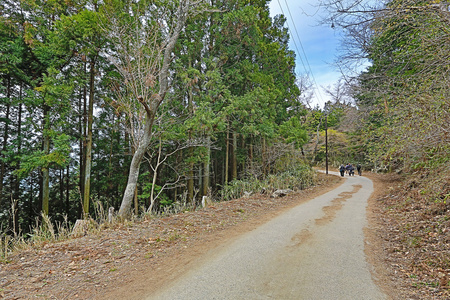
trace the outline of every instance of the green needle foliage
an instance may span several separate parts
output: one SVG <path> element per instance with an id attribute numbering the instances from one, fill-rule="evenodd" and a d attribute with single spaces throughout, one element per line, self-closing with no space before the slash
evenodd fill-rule
<path id="1" fill-rule="evenodd" d="M 119 209 L 126 189 L 132 157 L 140 150 L 141 160 L 132 166 L 136 172 L 135 188 L 129 188 L 127 207 L 136 214 L 142 211 L 157 213 L 168 207 L 198 207 L 202 197 L 219 195 L 222 188 L 232 181 L 245 180 L 250 177 L 265 180 L 282 172 L 290 152 L 298 163 L 303 159 L 302 148 L 310 139 L 312 127 L 304 120 L 310 115 L 299 100 L 300 90 L 296 83 L 295 54 L 288 48 L 289 38 L 284 16 L 269 17 L 268 0 L 205 1 L 191 9 L 171 52 L 163 61 L 167 40 L 178 22 L 177 11 L 180 1 L 85 1 L 25 1 L 5 0 L 0 5 L 0 142 L 0 226 L 10 234 L 28 232 L 42 212 L 54 222 L 74 223 L 77 219 L 90 216 L 94 208 L 91 197 L 97 199 L 103 207 Z M 282 178 L 290 182 L 292 178 L 310 170 L 303 170 Z M 167 76 L 162 82 L 159 75 L 164 61 Z M 144 133 L 148 137 L 147 146 L 138 145 Z M 16 205 L 11 210 L 11 198 Z"/>

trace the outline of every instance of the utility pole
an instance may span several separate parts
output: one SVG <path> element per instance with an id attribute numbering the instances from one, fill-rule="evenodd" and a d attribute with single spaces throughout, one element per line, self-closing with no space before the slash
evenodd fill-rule
<path id="1" fill-rule="evenodd" d="M 328 176 L 328 144 L 327 129 L 328 129 L 327 126 L 327 115 L 325 115 L 325 138 L 326 154 L 326 173 Z"/>

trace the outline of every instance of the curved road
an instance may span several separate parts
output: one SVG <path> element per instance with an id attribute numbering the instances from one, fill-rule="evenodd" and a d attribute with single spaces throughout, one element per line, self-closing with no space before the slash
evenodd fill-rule
<path id="1" fill-rule="evenodd" d="M 363 228 L 366 224 L 366 203 L 373 190 L 373 184 L 367 177 L 346 177 L 345 182 L 334 190 L 290 210 L 256 229 L 241 236 L 232 243 L 215 249 L 206 254 L 207 259 L 161 291 L 146 299 L 209 299 L 317 299 L 324 300 L 383 299 L 387 298 L 373 282 L 370 272 L 371 266 L 365 261 Z"/>

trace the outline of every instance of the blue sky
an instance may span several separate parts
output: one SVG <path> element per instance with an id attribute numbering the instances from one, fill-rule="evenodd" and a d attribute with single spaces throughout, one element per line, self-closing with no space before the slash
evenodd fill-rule
<path id="1" fill-rule="evenodd" d="M 318 25 L 320 18 L 321 11 L 315 6 L 320 2 L 316 0 L 272 0 L 269 5 L 270 13 L 272 17 L 283 12 L 287 19 L 288 26 L 290 30 L 290 49 L 296 52 L 296 70 L 297 76 L 304 74 L 308 71 L 310 66 L 316 85 L 316 89 L 311 106 L 316 106 L 317 104 L 322 108 L 324 103 L 329 100 L 322 87 L 332 86 L 339 78 L 340 74 L 331 64 L 335 61 L 339 44 L 339 33 L 328 25 Z M 306 60 L 303 51 L 303 49 L 306 55 Z M 320 93 L 316 90 L 320 88 Z M 302 58 L 303 64 L 300 58 Z"/>

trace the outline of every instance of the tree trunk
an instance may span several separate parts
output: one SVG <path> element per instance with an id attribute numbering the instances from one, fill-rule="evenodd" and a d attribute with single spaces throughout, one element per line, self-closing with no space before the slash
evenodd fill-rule
<path id="1" fill-rule="evenodd" d="M 28 214 L 29 216 L 33 216 L 35 212 L 35 208 L 33 206 L 35 192 L 33 186 L 33 178 L 31 177 L 29 177 L 26 184 L 29 188 L 28 192 L 29 198 L 28 197 L 29 201 Z M 33 218 L 28 218 L 27 227 L 30 228 L 34 225 L 34 221 Z"/>
<path id="2" fill-rule="evenodd" d="M 119 216 L 124 217 L 128 217 L 129 215 L 139 174 L 140 164 L 150 144 L 152 135 L 152 128 L 157 109 L 165 97 L 169 86 L 169 69 L 171 61 L 171 56 L 177 40 L 185 24 L 189 10 L 190 5 L 190 1 L 180 0 L 180 4 L 177 13 L 177 24 L 168 40 L 167 46 L 164 51 L 161 68 L 159 75 L 159 89 L 158 96 L 153 99 L 149 105 L 145 107 L 147 112 L 143 138 L 139 143 L 138 148 L 133 156 L 128 177 L 127 187 L 126 187 L 119 212 Z"/>
<path id="3" fill-rule="evenodd" d="M 42 211 L 45 215 L 49 215 L 49 183 L 50 179 L 49 172 L 49 168 L 50 167 L 46 166 L 42 168 Z M 50 139 L 49 132 L 50 128 L 49 111 L 49 107 L 44 103 L 44 117 L 43 140 L 43 149 L 44 155 L 48 155 L 50 152 Z"/>
<path id="4" fill-rule="evenodd" d="M 266 154 L 265 138 L 262 138 L 261 145 L 262 164 L 263 168 L 262 169 L 264 175 L 266 175 L 268 174 L 267 170 L 266 159 Z"/>
<path id="5" fill-rule="evenodd" d="M 6 164 L 4 160 L 2 160 L 4 159 L 0 160 L 1 167 L 0 168 L 0 206 L 1 208 L 3 193 L 3 182 L 6 170 Z M 1 158 L 5 158 L 5 154 L 7 147 L 8 136 L 9 122 L 5 122 L 4 135 L 3 140 L 3 144 L 1 154 Z M 10 79 L 8 76 L 7 87 L 7 95 L 6 114 L 5 116 L 7 121 L 9 119 L 10 111 L 10 104 L 11 88 Z"/>
<path id="6" fill-rule="evenodd" d="M 227 184 L 228 182 L 229 163 L 229 130 L 228 125 L 227 123 L 227 128 L 225 146 L 226 150 L 225 157 L 225 170 L 224 184 Z"/>
<path id="7" fill-rule="evenodd" d="M 246 170 L 246 164 L 245 166 L 248 157 L 247 155 L 247 158 L 242 160 L 241 165 L 240 163 L 241 172 L 245 172 Z M 245 149 L 244 150 L 247 148 L 246 141 L 246 140 L 242 134 L 241 136 L 241 149 Z M 248 153 L 247 154 L 248 156 Z"/>
<path id="8" fill-rule="evenodd" d="M 253 145 L 253 136 L 250 136 L 249 151 L 248 156 L 249 154 L 249 167 L 253 172 L 253 157 L 254 153 L 252 152 L 254 152 Z"/>
<path id="9" fill-rule="evenodd" d="M 21 153 L 22 141 L 21 133 L 22 119 L 22 103 L 19 103 L 18 117 L 17 132 L 17 154 L 20 158 Z M 14 175 L 15 186 L 14 191 L 14 195 L 15 193 L 14 199 L 19 199 L 20 195 L 20 181 L 17 175 Z M 22 98 L 22 86 L 20 88 L 19 97 L 20 101 Z M 20 167 L 20 161 L 19 161 L 16 168 L 19 169 Z"/>
<path id="10" fill-rule="evenodd" d="M 211 154 L 211 150 L 209 140 L 210 142 L 210 138 L 208 135 L 207 140 L 208 138 L 207 145 L 207 152 L 206 159 L 203 164 L 204 173 L 203 178 L 203 189 L 202 194 L 203 196 L 208 195 L 208 193 L 210 185 L 210 166 Z"/>
<path id="11" fill-rule="evenodd" d="M 42 170 L 41 168 L 41 173 L 39 174 L 40 176 L 38 177 L 39 193 L 37 206 L 37 210 L 40 209 L 42 210 L 43 188 L 43 177 Z M 34 213 L 34 210 L 33 211 Z"/>
<path id="12" fill-rule="evenodd" d="M 134 214 L 137 215 L 139 214 L 139 210 L 138 197 L 138 187 L 137 184 L 135 188 L 134 199 Z"/>
<path id="13" fill-rule="evenodd" d="M 87 136 L 86 146 L 85 175 L 84 185 L 83 200 L 83 219 L 87 218 L 89 214 L 90 196 L 90 181 L 92 161 L 92 135 L 93 117 L 94 95 L 95 73 L 95 58 L 92 58 L 90 64 L 90 79 L 89 104 L 88 113 Z"/>
<path id="14" fill-rule="evenodd" d="M 65 192 L 64 186 L 65 182 L 64 181 L 64 173 L 65 169 L 64 168 L 60 168 L 59 173 L 60 184 L 59 188 L 60 198 L 59 196 L 60 200 L 61 208 L 65 207 L 64 206 L 64 190 Z"/>
<path id="15" fill-rule="evenodd" d="M 80 171 L 79 188 L 81 199 L 81 211 L 78 205 L 78 215 L 83 215 L 84 192 L 85 170 L 86 139 L 87 139 L 86 131 L 87 125 L 87 91 L 86 84 L 83 85 L 83 91 L 80 95 L 79 108 L 80 115 L 79 122 L 79 132 L 80 136 L 79 145 L 79 151 Z M 86 76 L 86 61 L 84 64 L 84 76 Z"/>
<path id="16" fill-rule="evenodd" d="M 232 162 L 232 180 L 238 179 L 237 178 L 237 135 L 238 135 L 236 131 L 233 131 L 233 150 L 232 155 L 233 153 Z"/>
<path id="17" fill-rule="evenodd" d="M 188 200 L 187 198 L 188 203 L 190 203 L 194 206 L 195 206 L 194 199 L 194 163 L 192 162 L 189 163 L 188 180 L 187 184 L 188 194 Z M 193 147 L 190 147 L 189 150 L 189 158 L 192 159 L 193 155 Z"/>
<path id="18" fill-rule="evenodd" d="M 151 192 L 150 195 L 150 204 L 148 210 L 146 211 L 150 213 L 152 212 L 155 201 L 155 189 L 157 178 L 158 173 L 158 169 L 160 164 L 162 149 L 162 140 L 160 135 L 159 140 L 158 155 L 156 165 L 153 171 Z"/>
<path id="19" fill-rule="evenodd" d="M 134 153 L 130 166 L 127 185 L 124 194 L 121 205 L 119 211 L 119 216 L 124 217 L 124 218 L 129 217 L 134 197 L 135 189 L 136 188 L 139 174 L 140 164 L 145 154 L 150 143 L 152 134 L 151 129 L 152 131 L 153 118 L 149 119 L 147 116 L 145 127 L 145 133 L 142 140 Z"/>
<path id="20" fill-rule="evenodd" d="M 107 181 L 108 185 L 108 192 L 109 196 L 110 196 L 112 192 L 112 188 L 110 189 L 109 187 L 111 182 L 112 174 L 113 163 L 112 162 L 113 158 L 113 154 L 114 136 L 112 129 L 110 132 L 110 147 L 109 151 L 108 168 L 108 177 Z M 112 121 L 113 125 L 114 123 L 115 115 L 113 115 L 113 119 Z M 116 145 L 120 145 L 120 140 L 118 140 Z"/>
<path id="21" fill-rule="evenodd" d="M 180 165 L 183 159 L 183 151 L 179 151 L 176 155 L 176 164 L 177 166 Z M 173 197 L 174 201 L 177 201 L 179 190 L 180 189 L 179 187 L 175 187 L 174 190 L 174 195 Z"/>
<path id="22" fill-rule="evenodd" d="M 200 164 L 198 168 L 198 179 L 199 195 L 199 199 L 201 199 L 203 195 L 201 194 L 203 190 L 202 188 L 203 184 L 203 164 Z"/>
<path id="23" fill-rule="evenodd" d="M 71 166 L 67 165 L 66 174 L 66 196 L 65 207 L 66 215 L 69 216 L 70 214 L 70 167 Z"/>
<path id="24" fill-rule="evenodd" d="M 192 162 L 194 154 L 194 147 L 189 147 L 188 154 L 189 152 L 189 158 L 191 161 L 189 164 L 188 178 L 187 187 L 188 191 L 187 195 L 188 197 L 187 201 L 193 205 L 193 206 L 195 210 L 194 195 L 194 163 Z M 192 86 L 190 86 L 188 92 L 188 111 L 191 117 L 192 117 L 194 113 L 193 108 L 193 99 Z M 192 140 L 192 134 L 193 133 L 189 132 L 189 140 Z M 189 60 L 189 67 L 191 67 L 191 63 Z"/>

